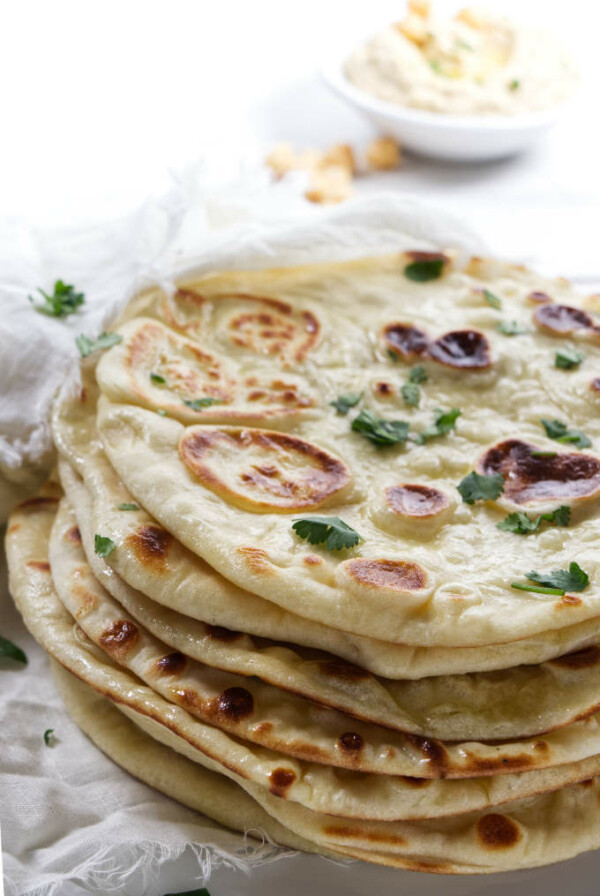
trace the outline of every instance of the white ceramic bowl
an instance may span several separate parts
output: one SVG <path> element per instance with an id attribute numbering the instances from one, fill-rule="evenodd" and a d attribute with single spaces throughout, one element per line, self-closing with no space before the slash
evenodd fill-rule
<path id="1" fill-rule="evenodd" d="M 381 132 L 397 139 L 403 147 L 421 155 L 449 160 L 466 162 L 491 160 L 519 153 L 542 138 L 561 116 L 568 103 L 558 104 L 547 110 L 510 116 L 488 115 L 454 115 L 431 112 L 399 106 L 376 98 L 357 88 L 347 80 L 343 70 L 346 55 L 322 70 L 325 81 L 333 91 L 373 121 Z"/>

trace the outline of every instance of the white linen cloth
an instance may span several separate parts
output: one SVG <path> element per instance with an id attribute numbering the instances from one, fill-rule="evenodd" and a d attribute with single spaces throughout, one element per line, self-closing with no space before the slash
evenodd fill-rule
<path id="1" fill-rule="evenodd" d="M 261 177 L 213 194 L 203 193 L 194 177 L 178 182 L 162 199 L 152 202 L 129 217 L 75 232 L 32 234 L 24 228 L 13 229 L 10 242 L 2 244 L 7 257 L 0 284 L 0 458 L 2 513 L 46 472 L 52 456 L 48 420 L 51 398 L 65 378 L 77 378 L 76 334 L 96 335 L 137 288 L 153 281 L 166 283 L 178 271 L 268 267 L 349 258 L 409 248 L 452 245 L 469 252 L 479 249 L 478 239 L 451 217 L 422 203 L 390 197 L 371 197 L 325 212 L 316 211 L 303 202 L 296 182 L 271 186 Z M 247 870 L 288 853 L 218 828 L 127 776 L 88 742 L 66 715 L 50 678 L 47 656 L 26 633 L 4 587 L 0 632 L 23 647 L 30 661 L 25 668 L 3 667 L 0 701 L 0 804 L 7 896 L 43 896 L 83 892 L 160 894 L 159 869 L 186 851 L 194 857 L 194 877 L 204 882 L 221 864 Z M 63 320 L 51 319 L 34 311 L 26 296 L 38 285 L 48 288 L 59 277 L 85 291 L 86 302 L 81 311 Z M 44 746 L 43 731 L 53 727 L 58 741 L 51 747 Z M 282 208 L 294 216 L 293 222 L 278 219 Z"/>

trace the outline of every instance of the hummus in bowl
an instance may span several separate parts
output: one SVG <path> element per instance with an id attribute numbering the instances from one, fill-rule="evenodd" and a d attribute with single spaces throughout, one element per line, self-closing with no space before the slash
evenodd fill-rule
<path id="1" fill-rule="evenodd" d="M 344 66 L 345 77 L 355 87 L 375 98 L 397 106 L 450 115 L 469 116 L 513 116 L 550 109 L 569 97 L 576 88 L 578 77 L 573 59 L 557 39 L 539 29 L 516 26 L 506 18 L 473 9 L 463 9 L 452 19 L 439 19 L 431 15 L 428 3 L 412 0 L 406 19 L 377 34 L 350 55 Z"/>

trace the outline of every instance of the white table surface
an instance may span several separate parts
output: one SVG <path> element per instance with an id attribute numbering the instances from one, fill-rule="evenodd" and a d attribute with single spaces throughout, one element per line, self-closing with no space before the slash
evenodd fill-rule
<path id="1" fill-rule="evenodd" d="M 105 0 L 101 3 L 55 0 L 51 3 L 23 0 L 3 9 L 0 19 L 0 221 L 18 218 L 45 228 L 118 215 L 163 188 L 169 172 L 204 157 L 222 173 L 236 172 L 243 163 L 261 158 L 274 140 L 289 140 L 303 147 L 342 141 L 362 146 L 373 134 L 370 125 L 324 88 L 317 73 L 331 46 L 400 16 L 402 3 L 376 0 L 361 5 L 338 1 L 291 4 L 261 0 L 252 3 L 196 0 Z M 575 107 L 544 145 L 525 155 L 489 165 L 459 166 L 409 158 L 398 173 L 368 177 L 358 184 L 359 193 L 388 188 L 432 199 L 460 213 L 498 254 L 521 258 L 547 271 L 566 274 L 591 290 L 600 284 L 596 231 L 600 204 L 597 45 L 600 5 L 587 0 L 560 3 L 555 0 L 497 0 L 496 7 L 538 19 L 559 30 L 580 55 L 585 82 Z M 586 856 L 554 868 L 499 877 L 454 879 L 390 872 L 387 892 L 424 896 L 495 896 L 499 893 L 595 896 L 600 868 L 599 856 Z M 311 856 L 267 865 L 249 879 L 231 871 L 218 871 L 210 884 L 211 896 L 306 896 L 363 896 L 369 889 L 367 866 L 343 868 Z M 164 893 L 193 887 L 194 864 L 185 857 L 163 872 Z M 133 883 L 126 893 L 136 896 L 143 891 Z M 83 892 L 74 887 L 63 896 Z"/>

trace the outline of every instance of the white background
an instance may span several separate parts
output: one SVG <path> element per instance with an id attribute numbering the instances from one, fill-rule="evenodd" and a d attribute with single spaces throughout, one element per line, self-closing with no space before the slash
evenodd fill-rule
<path id="1" fill-rule="evenodd" d="M 22 0 L 0 10 L 0 219 L 20 218 L 43 228 L 114 217 L 163 189 L 171 172 L 203 159 L 223 177 L 256 164 L 275 140 L 289 139 L 301 147 L 347 141 L 361 147 L 372 135 L 371 127 L 322 86 L 317 69 L 334 49 L 401 15 L 402 3 L 385 0 L 287 3 L 184 0 L 161 2 L 130 0 L 27 2 Z M 391 189 L 421 195 L 457 210 L 497 253 L 525 259 L 544 268 L 579 279 L 586 288 L 600 280 L 597 230 L 600 205 L 597 48 L 600 8 L 593 0 L 496 2 L 495 7 L 541 21 L 560 32 L 579 55 L 585 82 L 574 110 L 543 145 L 525 156 L 488 165 L 464 167 L 408 158 L 400 173 L 364 179 L 358 190 Z M 313 858 L 268 866 L 250 882 L 224 871 L 210 885 L 213 896 L 337 894 L 364 896 L 363 877 Z M 488 881 L 429 879 L 398 875 L 398 893 L 455 896 L 508 893 L 535 892 L 592 896 L 593 856 L 554 869 Z M 184 861 L 164 876 L 165 891 L 191 888 L 193 868 Z"/>

